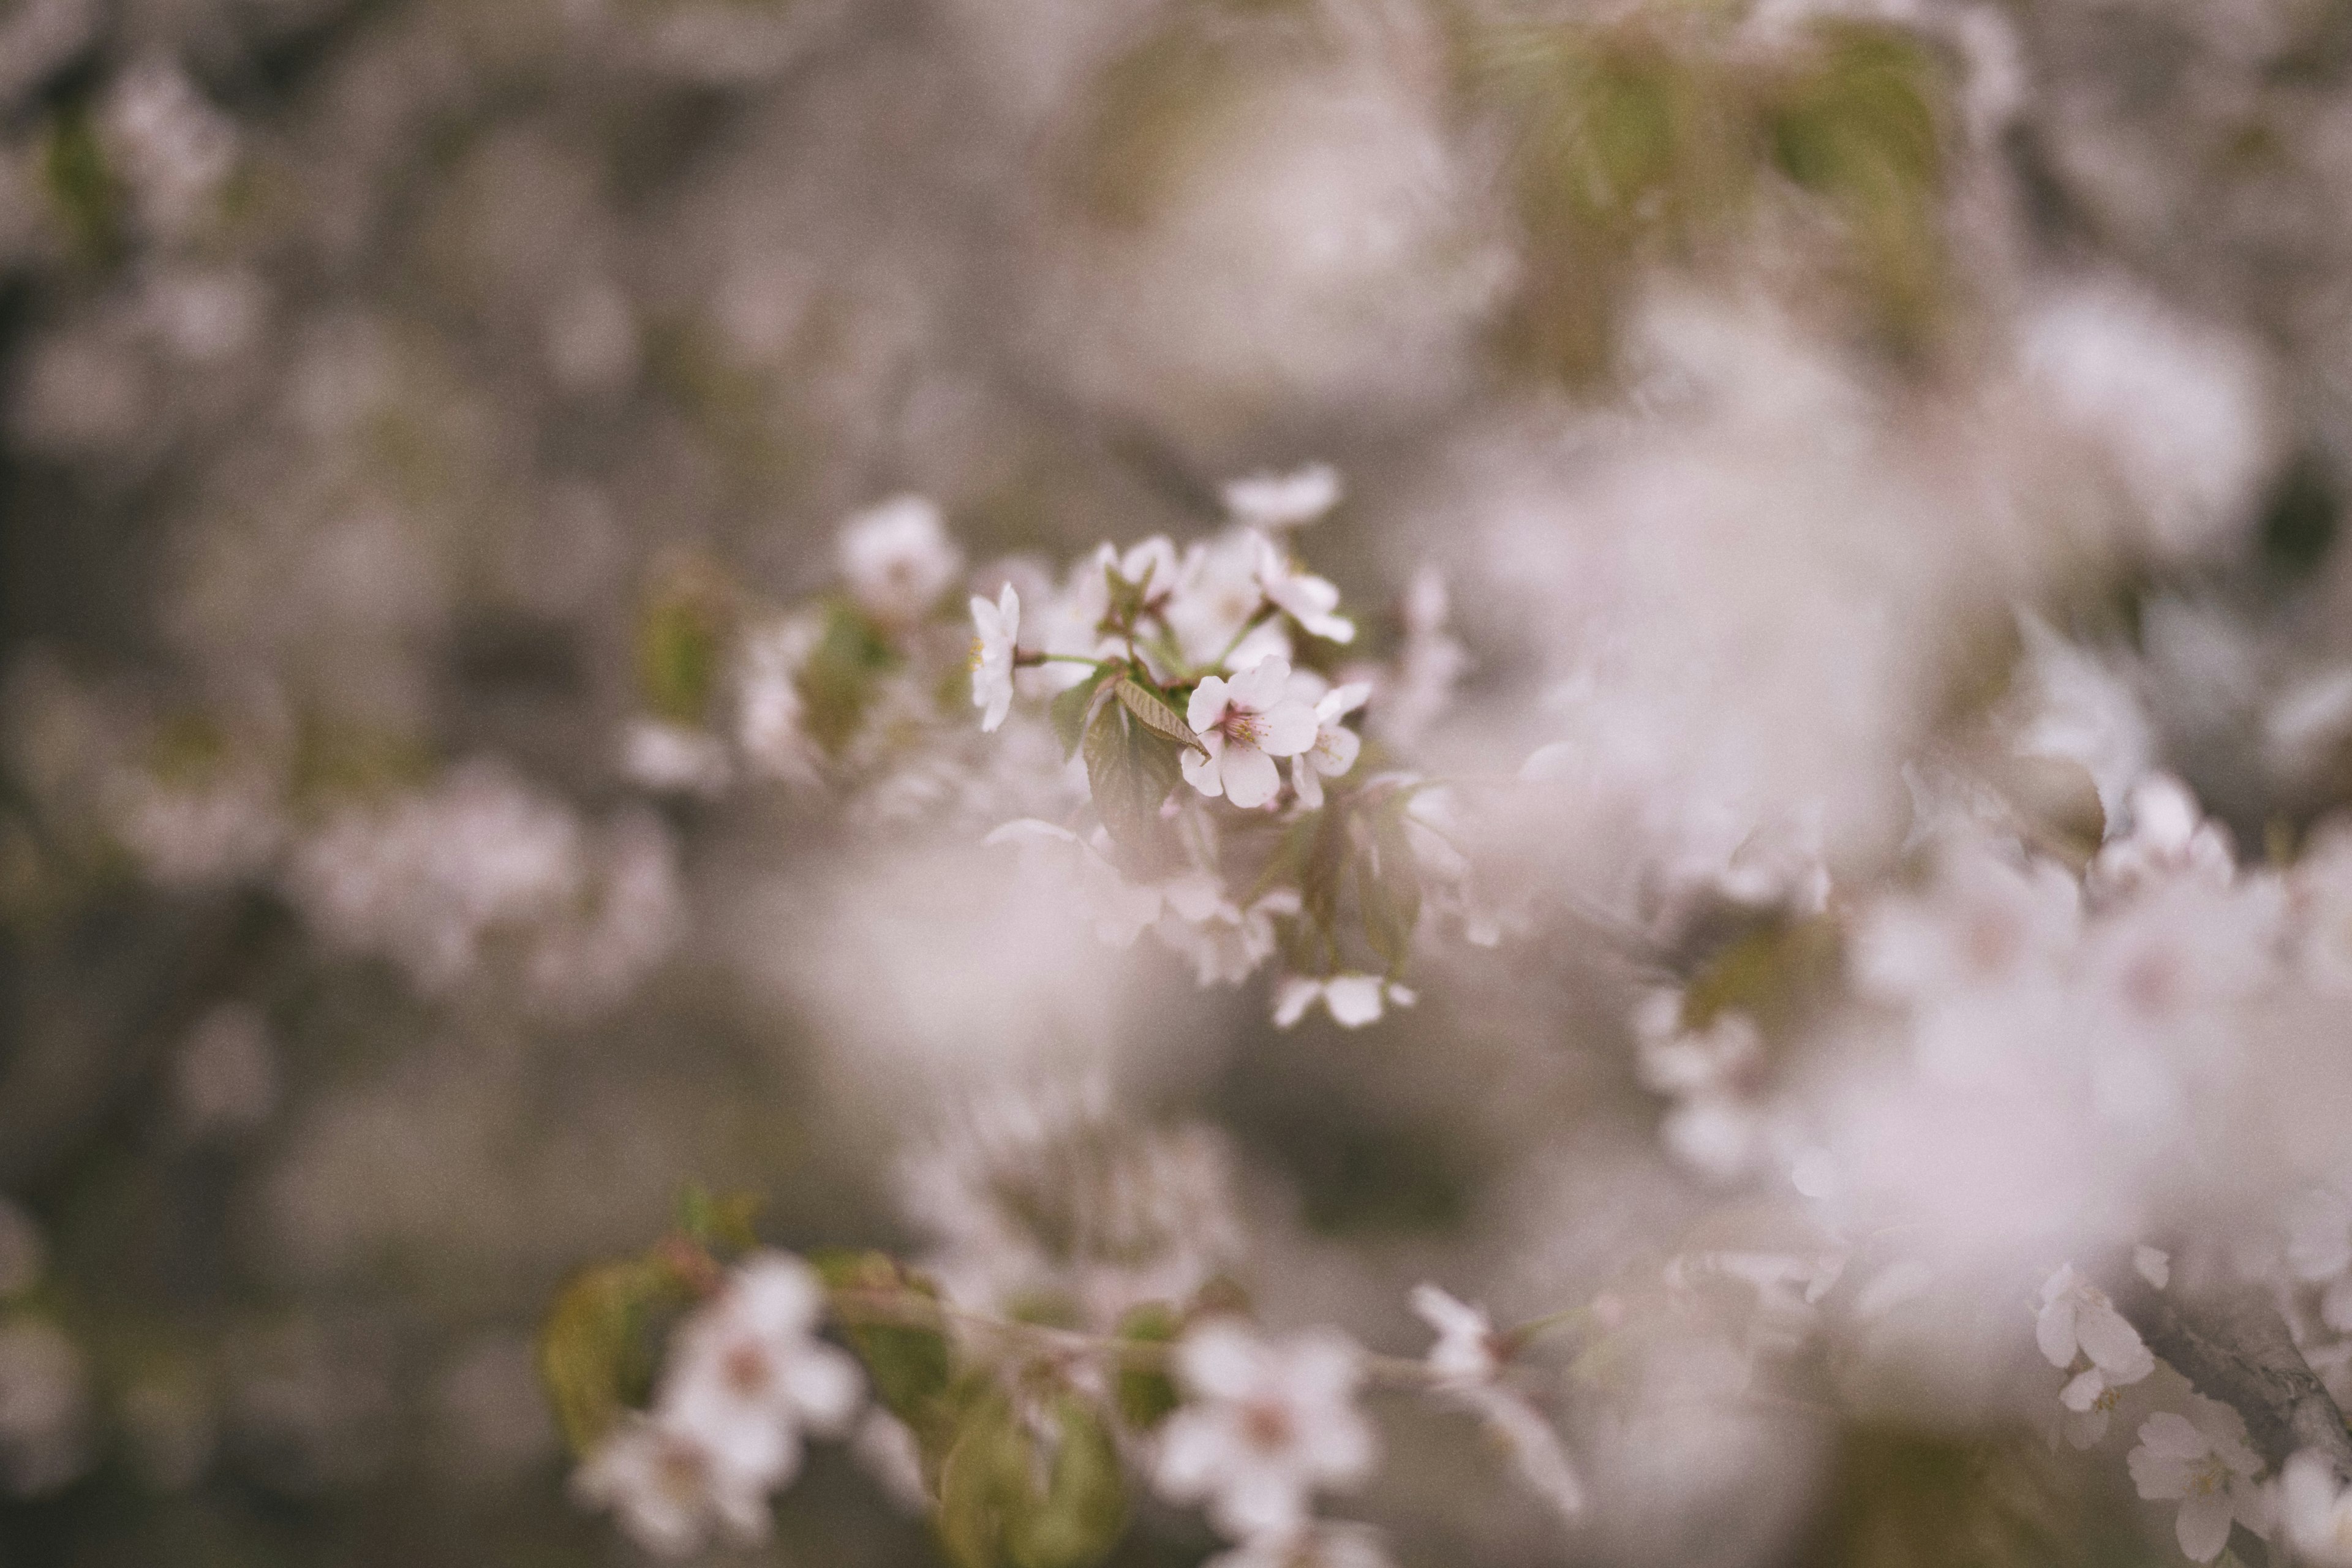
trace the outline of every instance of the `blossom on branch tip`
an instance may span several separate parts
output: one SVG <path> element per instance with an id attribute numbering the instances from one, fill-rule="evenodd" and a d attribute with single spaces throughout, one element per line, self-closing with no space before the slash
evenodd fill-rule
<path id="1" fill-rule="evenodd" d="M 983 711 L 982 731 L 994 731 L 1006 717 L 1013 696 L 1013 677 L 1021 607 L 1016 589 L 1009 583 L 1004 584 L 995 604 L 976 595 L 969 603 L 977 635 L 972 658 L 972 700 Z"/>
<path id="2" fill-rule="evenodd" d="M 1378 1453 L 1372 1429 L 1354 1403 L 1361 1374 L 1360 1354 L 1352 1342 L 1331 1331 L 1312 1331 L 1276 1342 L 1231 1320 L 1217 1320 L 1190 1331 L 1177 1349 L 1174 1370 L 1187 1400 L 1162 1426 L 1154 1479 L 1160 1493 L 1173 1502 L 1205 1502 L 1212 1523 L 1232 1539 L 1249 1541 L 1291 1536 L 1306 1528 L 1315 1490 L 1350 1488 L 1369 1475 Z"/>
<path id="3" fill-rule="evenodd" d="M 2278 1521 L 2297 1562 L 2316 1568 L 2352 1568 L 2352 1492 L 2340 1482 L 2335 1466 L 2321 1451 L 2301 1450 L 2287 1460 L 2280 1478 Z"/>
<path id="4" fill-rule="evenodd" d="M 1323 777 L 1341 778 L 1354 766 L 1361 749 L 1361 737 L 1340 721 L 1363 705 L 1371 691 L 1369 683 L 1354 682 L 1325 691 L 1316 702 L 1314 710 L 1318 727 L 1313 743 L 1292 759 L 1292 782 L 1300 803 L 1310 808 L 1319 807 L 1324 800 Z"/>
<path id="5" fill-rule="evenodd" d="M 2064 1371 L 2073 1365 L 2079 1351 L 2101 1374 L 2105 1384 L 2121 1385 L 2138 1382 L 2154 1371 L 2154 1358 L 2137 1330 L 2118 1312 L 2106 1294 L 2068 1265 L 2063 1265 L 2042 1287 L 2036 1319 L 2036 1341 L 2049 1363 Z"/>
<path id="6" fill-rule="evenodd" d="M 714 1533 L 736 1544 L 751 1545 L 765 1539 L 769 1529 L 766 1486 L 754 1476 L 723 1468 L 700 1441 L 640 1414 L 632 1415 L 592 1453 L 572 1479 L 572 1494 L 584 1506 L 610 1510 L 624 1531 L 645 1551 L 666 1557 L 686 1557 L 704 1549 Z"/>
<path id="7" fill-rule="evenodd" d="M 1501 1384 L 1502 1361 L 1493 1324 L 1486 1312 L 1426 1282 L 1411 1292 L 1412 1308 L 1439 1336 L 1423 1359 L 1443 1394 L 1472 1412 L 1507 1450 L 1521 1480 L 1565 1518 L 1580 1516 L 1586 1502 L 1582 1488 L 1551 1426 L 1528 1400 Z"/>
<path id="8" fill-rule="evenodd" d="M 1326 579 L 1298 570 L 1272 542 L 1258 534 L 1255 538 L 1257 583 L 1266 600 L 1283 611 L 1311 635 L 1341 644 L 1352 641 L 1356 629 L 1352 621 L 1335 613 L 1339 600 L 1339 589 Z"/>
<path id="9" fill-rule="evenodd" d="M 1344 973 L 1321 979 L 1294 975 L 1286 977 L 1276 985 L 1272 1019 L 1278 1028 L 1291 1028 L 1317 1001 L 1321 1001 L 1335 1022 L 1347 1028 L 1361 1027 L 1382 1017 L 1385 1005 L 1410 1006 L 1418 999 L 1414 991 L 1377 975 Z"/>
<path id="10" fill-rule="evenodd" d="M 1286 474 L 1262 472 L 1227 482 L 1221 494 L 1229 514 L 1236 521 L 1252 528 L 1275 531 L 1312 523 L 1329 512 L 1341 500 L 1344 489 L 1339 472 L 1329 464 L 1318 461 Z"/>
<path id="11" fill-rule="evenodd" d="M 782 1253 L 761 1253 L 734 1268 L 722 1293 L 688 1320 L 678 1331 L 656 1404 L 656 1416 L 667 1428 L 697 1437 L 723 1467 L 758 1477 L 769 1489 L 787 1484 L 800 1469 L 802 1429 L 830 1436 L 843 1432 L 862 1401 L 862 1377 L 848 1354 L 813 1337 L 823 1309 L 823 1289 L 808 1265 Z"/>
<path id="12" fill-rule="evenodd" d="M 2175 1530 L 2181 1551 L 2194 1562 L 2211 1563 L 2221 1555 L 2234 1522 L 2263 1535 L 2272 1524 L 2269 1500 L 2255 1480 L 2263 1464 L 2247 1440 L 2242 1418 L 2230 1407 L 2193 1394 L 2190 1415 L 2159 1412 L 2140 1426 L 2139 1443 L 2127 1457 L 2128 1468 L 2141 1499 L 2180 1501 Z"/>
<path id="13" fill-rule="evenodd" d="M 1319 728 L 1315 709 L 1290 694 L 1291 669 L 1286 660 L 1268 657 L 1230 680 L 1214 675 L 1202 679 L 1191 697 L 1186 718 L 1203 749 L 1186 752 L 1181 764 L 1185 780 L 1206 797 L 1225 797 L 1237 806 L 1252 809 L 1273 801 L 1281 784 L 1276 758 L 1297 756 L 1315 744 Z"/>
<path id="14" fill-rule="evenodd" d="M 851 594 L 862 608 L 887 626 L 906 626 L 920 620 L 934 608 L 963 565 L 961 554 L 947 537 L 938 508 L 925 498 L 902 495 L 852 518 L 842 529 L 838 547 L 842 573 Z"/>

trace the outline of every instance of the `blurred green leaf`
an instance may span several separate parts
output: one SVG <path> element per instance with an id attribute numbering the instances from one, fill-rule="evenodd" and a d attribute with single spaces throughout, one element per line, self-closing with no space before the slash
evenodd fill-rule
<path id="1" fill-rule="evenodd" d="M 1402 972 L 1409 960 L 1423 901 L 1419 863 L 1404 830 L 1404 814 L 1410 799 L 1400 792 L 1366 815 L 1367 839 L 1355 863 L 1360 910 L 1366 938 L 1392 976 Z"/>
<path id="2" fill-rule="evenodd" d="M 691 1299 L 691 1292 L 677 1270 L 656 1256 L 593 1266 L 575 1274 L 558 1294 L 541 1327 L 537 1346 L 539 1369 L 567 1445 L 576 1456 L 589 1451 L 612 1429 L 626 1409 L 642 1405 L 649 1396 L 660 1359 L 659 1328 L 665 1320 Z"/>
<path id="3" fill-rule="evenodd" d="M 76 103 L 61 110 L 50 123 L 43 151 L 42 174 L 50 196 L 85 259 L 101 263 L 111 259 L 121 247 L 122 189 L 107 159 L 87 103 Z"/>
<path id="4" fill-rule="evenodd" d="M 697 727 L 709 721 L 723 674 L 730 616 L 722 588 L 709 573 L 688 567 L 672 574 L 647 603 L 640 618 L 635 651 L 639 696 L 649 713 L 672 722 Z"/>
<path id="5" fill-rule="evenodd" d="M 740 1193 L 716 1196 L 699 1183 L 688 1183 L 680 1193 L 677 1207 L 679 1231 L 707 1252 L 722 1257 L 750 1252 L 760 1245 L 752 1223 L 763 1202 L 757 1194 Z"/>
<path id="6" fill-rule="evenodd" d="M 855 1310 L 836 1313 L 843 1321 L 845 1336 L 866 1369 L 878 1399 L 912 1429 L 927 1448 L 936 1443 L 954 1371 L 954 1355 L 943 1332 L 929 1325 L 862 1322 Z M 895 1260 L 879 1252 L 832 1252 L 814 1255 L 810 1260 L 832 1291 L 881 1294 L 908 1293 L 936 1300 L 937 1290 L 926 1280 L 900 1268 Z"/>
<path id="7" fill-rule="evenodd" d="M 1126 1498 L 1118 1453 L 1108 1425 L 1093 1405 L 1073 1393 L 1057 1393 L 1024 1412 L 1000 1390 L 967 1406 L 955 1441 L 940 1469 L 938 1528 L 941 1542 L 960 1568 L 1084 1568 L 1107 1557 L 1126 1526 Z"/>
<path id="8" fill-rule="evenodd" d="M 1146 1430 L 1155 1426 L 1180 1404 L 1180 1396 L 1169 1374 L 1162 1369 L 1124 1363 L 1116 1374 L 1114 1394 L 1120 1416 L 1131 1426 Z M 1148 1303 L 1133 1309 L 1121 1319 L 1117 1330 L 1118 1339 L 1139 1343 L 1168 1344 L 1175 1340 L 1183 1325 L 1173 1309 L 1161 1303 Z"/>
<path id="9" fill-rule="evenodd" d="M 1155 865 L 1167 857 L 1167 836 L 1159 809 L 1181 778 L 1179 745 L 1150 729 L 1123 702 L 1104 703 L 1087 732 L 1082 747 L 1095 806 L 1114 843 L 1135 866 Z"/>
<path id="10" fill-rule="evenodd" d="M 856 734 L 872 698 L 879 677 L 896 667 L 898 658 L 881 632 L 856 605 L 843 598 L 828 605 L 824 632 L 798 675 L 799 687 L 805 703 L 808 732 L 829 755 L 838 755 Z"/>
<path id="11" fill-rule="evenodd" d="M 1066 759 L 1076 753 L 1104 682 L 1118 675 L 1116 668 L 1107 663 L 1091 671 L 1082 682 L 1057 695 L 1049 705 L 1049 717 Z"/>

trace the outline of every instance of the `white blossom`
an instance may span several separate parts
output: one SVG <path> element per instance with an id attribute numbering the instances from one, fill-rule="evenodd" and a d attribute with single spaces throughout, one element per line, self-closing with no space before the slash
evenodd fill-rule
<path id="1" fill-rule="evenodd" d="M 2175 1529 L 2181 1551 L 2194 1562 L 2210 1563 L 2218 1558 L 2227 1543 L 2233 1521 L 2266 1534 L 2270 1515 L 2263 1489 L 2254 1483 L 2263 1464 L 2247 1441 L 2242 1419 L 2228 1406 L 2192 1394 L 2189 1415 L 2162 1411 L 2143 1423 L 2126 1464 L 2140 1496 L 2148 1500 L 2179 1500 Z"/>
<path id="2" fill-rule="evenodd" d="M 2303 1450 L 2290 1458 L 2281 1472 L 2277 1521 L 2298 1563 L 2312 1568 L 2352 1568 L 2352 1490 L 2340 1484 L 2334 1464 L 2321 1451 Z"/>
<path id="3" fill-rule="evenodd" d="M 1314 1331 L 1275 1342 L 1235 1321 L 1217 1319 L 1190 1331 L 1179 1344 L 1174 1367 L 1186 1401 L 1162 1426 L 1154 1483 L 1171 1502 L 1205 1502 L 1212 1523 L 1231 1538 L 1245 1541 L 1291 1535 L 1305 1527 L 1316 1490 L 1353 1488 L 1368 1476 L 1377 1457 L 1373 1431 L 1354 1403 L 1361 1373 L 1360 1352 L 1351 1342 L 1331 1331 Z"/>
<path id="4" fill-rule="evenodd" d="M 1238 807 L 1253 808 L 1271 803 L 1281 786 L 1277 758 L 1299 755 L 1317 742 L 1317 710 L 1290 693 L 1291 670 L 1286 660 L 1269 657 L 1229 680 L 1214 675 L 1204 678 L 1192 694 L 1186 717 L 1204 750 L 1186 752 L 1181 763 L 1184 778 L 1210 799 L 1223 795 Z"/>
<path id="5" fill-rule="evenodd" d="M 1476 1415 L 1507 1450 L 1521 1480 L 1565 1518 L 1579 1518 L 1586 1505 L 1583 1489 L 1551 1426 L 1528 1400 L 1501 1383 L 1502 1363 L 1492 1322 L 1485 1310 L 1459 1300 L 1433 1285 L 1423 1283 L 1412 1292 L 1412 1308 L 1438 1335 L 1424 1359 L 1442 1393 Z"/>
<path id="6" fill-rule="evenodd" d="M 1310 809 L 1321 807 L 1324 797 L 1322 779 L 1343 777 L 1354 765 L 1360 752 L 1361 737 L 1341 722 L 1345 717 L 1362 706 L 1371 691 L 1369 683 L 1356 682 L 1330 689 L 1316 699 L 1314 710 L 1318 729 L 1312 744 L 1292 759 L 1292 779 L 1298 801 Z"/>
<path id="7" fill-rule="evenodd" d="M 2156 773 L 2137 784 L 2129 794 L 2129 832 L 2110 838 L 2091 867 L 2089 880 L 2093 890 L 2106 896 L 2130 895 L 2175 879 L 2187 878 L 2211 886 L 2227 886 L 2235 872 L 2235 858 L 2225 829 L 2203 816 L 2193 795 L 2177 779 Z"/>
<path id="8" fill-rule="evenodd" d="M 1352 641 L 1356 629 L 1352 621 L 1335 613 L 1339 600 L 1339 589 L 1326 579 L 1301 571 L 1270 539 L 1255 535 L 1257 582 L 1265 596 L 1311 635 L 1341 644 Z"/>
<path id="9" fill-rule="evenodd" d="M 1335 1022 L 1347 1028 L 1359 1028 L 1380 1019 L 1386 1005 L 1411 1006 L 1417 998 L 1414 991 L 1380 976 L 1361 973 L 1339 973 L 1319 979 L 1296 975 L 1285 977 L 1275 989 L 1273 1020 L 1278 1028 L 1288 1028 L 1295 1025 L 1315 1003 L 1321 1002 Z"/>
<path id="10" fill-rule="evenodd" d="M 2100 1376 L 2102 1386 L 2129 1384 L 2147 1377 L 2154 1369 L 2154 1358 L 2137 1330 L 2121 1315 L 2106 1294 L 2067 1264 L 2060 1267 L 2042 1286 L 2036 1317 L 2036 1343 L 2050 1363 L 2063 1371 L 2073 1367 L 2079 1353 Z"/>
<path id="11" fill-rule="evenodd" d="M 962 567 L 962 556 L 946 534 L 939 510 L 928 499 L 901 495 L 856 516 L 844 525 L 838 543 L 841 568 L 851 595 L 862 607 L 885 626 L 904 626 L 923 619 L 935 607 Z"/>
<path id="12" fill-rule="evenodd" d="M 972 701 L 983 713 L 982 730 L 992 732 L 1004 721 L 1013 696 L 1013 677 L 1021 609 L 1018 595 L 1012 583 L 1005 583 L 995 604 L 976 596 L 971 600 L 970 609 L 978 635 L 972 657 Z"/>
<path id="13" fill-rule="evenodd" d="M 611 1510 L 623 1529 L 643 1550 L 677 1559 L 698 1552 L 715 1537 L 746 1546 L 764 1541 L 770 1529 L 766 1485 L 755 1475 L 724 1467 L 699 1440 L 642 1415 L 632 1415 L 597 1447 L 573 1474 L 570 1489 L 582 1505 Z"/>
<path id="14" fill-rule="evenodd" d="M 718 738 L 690 726 L 642 717 L 631 722 L 624 731 L 621 752 L 622 771 L 633 783 L 654 792 L 709 796 L 723 792 L 733 772 L 725 746 Z"/>
<path id="15" fill-rule="evenodd" d="M 861 1399 L 861 1376 L 848 1354 L 813 1337 L 824 1301 L 820 1283 L 806 1264 L 785 1254 L 763 1251 L 732 1268 L 721 1292 L 682 1324 L 675 1337 L 656 1406 L 656 1419 L 669 1430 L 693 1437 L 719 1469 L 754 1476 L 770 1489 L 788 1484 L 802 1464 L 802 1430 L 834 1436 L 845 1431 Z"/>
<path id="16" fill-rule="evenodd" d="M 1342 498 L 1343 485 L 1338 469 L 1319 461 L 1286 474 L 1261 472 L 1230 481 L 1223 489 L 1223 499 L 1233 520 L 1248 527 L 1273 531 L 1314 522 L 1331 510 Z"/>

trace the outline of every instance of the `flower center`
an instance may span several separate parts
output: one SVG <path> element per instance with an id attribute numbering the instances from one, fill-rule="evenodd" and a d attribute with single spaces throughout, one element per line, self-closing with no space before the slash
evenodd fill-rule
<path id="1" fill-rule="evenodd" d="M 771 1359 L 760 1346 L 744 1341 L 730 1348 L 721 1363 L 721 1374 L 728 1386 L 740 1396 L 748 1399 L 756 1398 L 765 1393 L 773 1380 L 773 1367 Z"/>
<path id="2" fill-rule="evenodd" d="M 1263 716 L 1255 710 L 1230 706 L 1213 728 L 1232 744 L 1254 748 L 1259 747 L 1265 734 L 1265 727 Z"/>
<path id="3" fill-rule="evenodd" d="M 1280 1404 L 1273 1401 L 1258 1401 L 1246 1404 L 1242 1409 L 1242 1424 L 1244 1435 L 1252 1447 L 1264 1451 L 1274 1451 L 1287 1447 L 1292 1440 L 1293 1424 L 1289 1412 Z"/>

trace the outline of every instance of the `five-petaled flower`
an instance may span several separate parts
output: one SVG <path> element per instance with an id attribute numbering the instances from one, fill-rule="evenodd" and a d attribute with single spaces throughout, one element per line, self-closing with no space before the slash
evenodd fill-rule
<path id="1" fill-rule="evenodd" d="M 1191 1330 L 1177 1350 L 1174 1367 L 1188 1400 L 1162 1427 L 1155 1480 L 1161 1494 L 1176 1502 L 1205 1502 L 1211 1521 L 1236 1541 L 1293 1536 L 1306 1528 L 1315 1490 L 1349 1487 L 1363 1480 L 1377 1457 L 1373 1432 L 1354 1401 L 1362 1369 L 1357 1346 L 1334 1331 L 1316 1331 L 1276 1342 L 1231 1320 L 1218 1320 Z"/>
<path id="2" fill-rule="evenodd" d="M 2150 1417 L 2139 1429 L 2139 1443 L 2127 1457 L 2128 1468 L 2142 1499 L 2180 1501 L 2175 1530 L 2181 1550 L 2193 1561 L 2209 1563 L 2221 1556 L 2234 1521 L 2264 1534 L 2270 1526 L 2271 1500 L 2255 1480 L 2263 1464 L 2248 1442 L 2242 1419 L 2230 1407 L 2192 1394 L 2189 1416 L 2165 1411 Z"/>
<path id="3" fill-rule="evenodd" d="M 1300 571 L 1272 542 L 1260 535 L 1255 536 L 1257 584 L 1265 599 L 1286 614 L 1309 634 L 1342 644 L 1352 641 L 1356 629 L 1352 621 L 1335 613 L 1339 600 L 1339 589 L 1327 579 Z"/>
<path id="4" fill-rule="evenodd" d="M 2118 1311 L 2105 1293 L 2079 1275 L 2071 1264 L 2062 1266 L 2042 1287 L 2036 1323 L 2036 1342 L 2051 1364 L 2065 1371 L 2074 1367 L 2079 1352 L 2090 1366 L 2067 1384 L 2060 1396 L 2068 1408 L 2081 1414 L 2094 1409 L 2109 1388 L 2137 1383 L 2154 1371 L 2154 1358 L 2137 1330 Z"/>
<path id="5" fill-rule="evenodd" d="M 1370 683 L 1353 682 L 1325 691 L 1316 702 L 1314 710 L 1318 729 L 1312 744 L 1291 760 L 1294 788 L 1300 803 L 1311 809 L 1321 806 L 1324 797 L 1322 779 L 1342 777 L 1354 766 L 1361 748 L 1361 737 L 1343 724 L 1344 718 L 1363 705 L 1370 694 Z"/>
<path id="6" fill-rule="evenodd" d="M 983 710 L 982 731 L 994 731 L 1005 719 L 1013 696 L 1013 675 L 1021 609 L 1018 595 L 1012 583 L 1005 583 L 995 604 L 976 595 L 969 602 L 977 634 L 972 658 L 972 697 L 974 705 Z"/>
<path id="7" fill-rule="evenodd" d="M 1187 752 L 1181 763 L 1183 775 L 1202 795 L 1213 798 L 1222 795 L 1238 807 L 1253 808 L 1272 801 L 1281 786 L 1277 758 L 1297 756 L 1315 744 L 1319 728 L 1315 710 L 1290 693 L 1291 669 L 1286 659 L 1268 657 L 1230 680 L 1214 675 L 1202 679 L 1190 700 L 1187 717 L 1203 749 Z"/>

